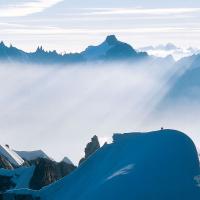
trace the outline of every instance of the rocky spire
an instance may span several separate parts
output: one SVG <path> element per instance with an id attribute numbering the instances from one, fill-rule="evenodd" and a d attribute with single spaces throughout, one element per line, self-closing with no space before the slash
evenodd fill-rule
<path id="1" fill-rule="evenodd" d="M 84 161 L 90 156 L 97 150 L 100 148 L 100 144 L 99 143 L 98 137 L 96 135 L 92 137 L 90 142 L 86 145 L 85 151 L 85 155 L 84 158 L 81 159 L 79 163 L 79 165 Z"/>

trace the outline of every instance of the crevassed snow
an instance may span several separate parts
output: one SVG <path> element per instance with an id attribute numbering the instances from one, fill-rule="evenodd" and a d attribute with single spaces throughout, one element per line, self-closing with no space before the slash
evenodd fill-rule
<path id="1" fill-rule="evenodd" d="M 32 166 L 30 167 L 21 167 L 17 169 L 13 170 L 0 169 L 0 175 L 5 176 L 10 176 L 12 177 L 12 181 L 16 184 L 15 189 L 27 188 L 29 187 L 29 183 L 33 175 L 33 174 L 35 167 L 36 166 Z"/>
<path id="2" fill-rule="evenodd" d="M 34 151 L 15 151 L 16 153 L 24 159 L 28 161 L 34 160 L 38 158 L 44 158 L 51 159 L 41 150 L 38 150 Z"/>
<path id="3" fill-rule="evenodd" d="M 6 159 L 7 157 L 7 159 L 10 163 L 16 165 L 14 166 L 19 166 L 23 164 L 24 162 L 24 160 L 14 151 L 9 147 L 1 145 L 0 146 L 0 155 L 3 155 Z"/>

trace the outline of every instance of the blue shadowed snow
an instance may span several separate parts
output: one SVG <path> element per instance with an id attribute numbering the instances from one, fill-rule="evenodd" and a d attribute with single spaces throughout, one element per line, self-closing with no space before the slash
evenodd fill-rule
<path id="1" fill-rule="evenodd" d="M 195 181 L 195 177 L 199 175 L 199 163 L 196 149 L 192 141 L 185 135 L 177 131 L 169 130 L 146 133 L 130 133 L 121 135 L 119 134 L 114 135 L 112 144 L 105 145 L 78 168 L 75 172 L 59 181 L 47 187 L 40 191 L 41 196 L 43 200 L 64 200 L 68 199 L 72 200 L 105 200 L 109 199 L 122 200 L 131 200 L 135 199 L 140 200 L 152 199 L 167 200 L 171 199 L 176 200 L 180 199 L 183 200 L 190 199 L 195 200 L 200 198 L 200 189 Z"/>

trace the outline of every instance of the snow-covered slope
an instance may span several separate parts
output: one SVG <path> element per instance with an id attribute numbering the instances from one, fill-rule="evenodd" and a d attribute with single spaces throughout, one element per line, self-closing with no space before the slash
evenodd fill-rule
<path id="1" fill-rule="evenodd" d="M 0 174 L 1 176 L 5 176 L 12 177 L 11 179 L 14 184 L 16 184 L 17 185 L 13 188 L 18 189 L 25 188 L 29 188 L 29 183 L 33 175 L 33 174 L 35 167 L 36 166 L 33 166 L 29 167 L 21 167 L 14 170 L 12 170 L 0 169 Z"/>
<path id="2" fill-rule="evenodd" d="M 12 199 L 13 195 L 20 194 L 33 195 L 34 199 L 38 199 L 38 195 L 42 200 L 120 200 L 145 200 L 149 199 L 156 200 L 200 200 L 200 189 L 198 179 L 200 173 L 198 155 L 194 144 L 189 137 L 180 132 L 172 130 L 162 130 L 160 131 L 145 133 L 138 133 L 116 134 L 114 135 L 112 144 L 107 144 L 98 150 L 70 175 L 60 180 L 55 183 L 44 188 L 38 192 L 27 190 L 17 190 L 9 191 L 6 195 L 7 199 Z"/>
<path id="3" fill-rule="evenodd" d="M 9 162 L 15 166 L 19 166 L 23 164 L 24 162 L 24 160 L 13 150 L 8 146 L 0 145 L 0 155 L 4 156 Z"/>
<path id="4" fill-rule="evenodd" d="M 199 163 L 196 149 L 192 141 L 185 135 L 179 132 L 171 130 L 163 130 L 158 132 L 129 134 L 119 135 L 121 134 L 114 135 L 114 143 L 105 145 L 78 168 L 75 172 L 59 181 L 41 190 L 40 193 L 42 200 L 64 200 L 68 199 L 79 200 L 127 200 L 144 200 L 148 199 L 159 200 L 179 199 L 184 200 L 196 200 L 200 199 L 200 188 L 198 188 L 194 178 L 199 175 Z"/>
<path id="5" fill-rule="evenodd" d="M 38 158 L 42 158 L 51 159 L 41 150 L 38 150 L 34 151 L 15 151 L 17 154 L 25 160 L 29 161 L 34 160 Z"/>

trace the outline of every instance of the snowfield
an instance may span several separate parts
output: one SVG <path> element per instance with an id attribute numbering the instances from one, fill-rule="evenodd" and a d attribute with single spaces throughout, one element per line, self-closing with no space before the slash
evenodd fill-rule
<path id="1" fill-rule="evenodd" d="M 90 157 L 78 168 L 68 176 L 36 192 L 29 190 L 17 190 L 9 191 L 8 196 L 12 197 L 13 194 L 30 194 L 34 197 L 39 197 L 43 200 L 123 200 L 144 200 L 148 199 L 159 200 L 167 200 L 171 199 L 176 200 L 200 200 L 200 189 L 193 177 L 199 176 L 199 163 L 197 151 L 194 144 L 190 138 L 184 134 L 180 132 L 172 130 L 162 130 L 148 133 L 137 133 L 115 134 L 113 137 L 113 143 L 105 145 L 97 151 Z"/>
<path id="2" fill-rule="evenodd" d="M 19 155 L 25 160 L 29 161 L 34 160 L 38 158 L 42 158 L 51 159 L 41 150 L 38 150 L 34 151 L 14 151 Z"/>
<path id="3" fill-rule="evenodd" d="M 12 177 L 12 179 L 11 180 L 16 184 L 15 189 L 29 188 L 27 187 L 29 187 L 29 183 L 32 177 L 35 167 L 36 166 L 33 166 L 29 167 L 21 167 L 14 170 L 12 170 L 0 169 L 0 174 L 1 176 L 5 176 Z"/>

